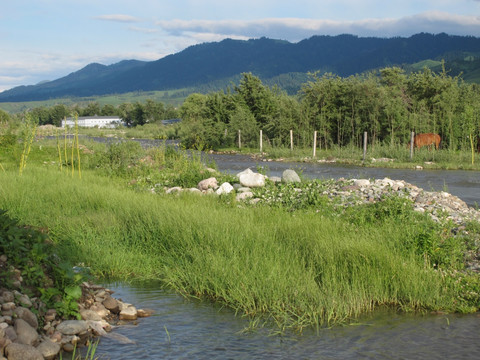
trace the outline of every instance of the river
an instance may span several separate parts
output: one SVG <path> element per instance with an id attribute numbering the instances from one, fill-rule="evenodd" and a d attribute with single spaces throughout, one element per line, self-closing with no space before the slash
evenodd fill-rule
<path id="1" fill-rule="evenodd" d="M 353 359 L 472 359 L 480 357 L 480 314 L 461 315 L 457 314 L 441 315 L 424 315 L 402 314 L 379 311 L 351 325 L 307 331 L 302 334 L 271 335 L 271 328 L 261 328 L 255 332 L 242 332 L 248 325 L 248 321 L 240 316 L 235 316 L 232 311 L 204 302 L 188 300 L 168 291 L 161 290 L 160 284 L 154 282 L 130 285 L 120 284 L 106 284 L 109 288 L 115 291 L 115 296 L 142 308 L 149 308 L 155 310 L 155 316 L 140 319 L 137 325 L 120 326 L 112 331 L 127 337 L 135 343 L 122 344 L 115 340 L 107 338 L 102 338 L 97 349 L 97 355 L 102 355 L 113 360 L 152 359 Z"/>

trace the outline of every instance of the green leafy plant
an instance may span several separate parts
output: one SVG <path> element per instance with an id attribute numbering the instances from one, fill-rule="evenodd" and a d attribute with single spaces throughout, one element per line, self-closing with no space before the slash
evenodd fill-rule
<path id="1" fill-rule="evenodd" d="M 86 279 L 85 275 L 73 272 L 71 264 L 65 263 L 59 263 L 53 253 L 53 247 L 50 242 L 47 235 L 31 227 L 19 225 L 17 220 L 10 218 L 4 210 L 0 210 L 0 253 L 5 254 L 10 264 L 21 271 L 24 286 L 29 288 L 24 291 L 39 291 L 44 302 L 50 306 L 55 308 L 60 315 L 66 318 L 73 316 L 80 319 L 77 302 L 81 296 L 80 282 Z M 8 285 L 12 278 L 13 273 L 9 271 L 1 271 L 0 276 L 3 283 Z"/>

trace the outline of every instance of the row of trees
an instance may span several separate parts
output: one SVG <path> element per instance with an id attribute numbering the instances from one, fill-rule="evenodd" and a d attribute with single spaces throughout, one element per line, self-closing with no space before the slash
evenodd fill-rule
<path id="1" fill-rule="evenodd" d="M 136 102 L 134 103 L 124 103 L 116 107 L 112 105 L 108 104 L 102 106 L 97 102 L 91 102 L 84 106 L 79 105 L 67 106 L 63 104 L 58 104 L 51 107 L 39 107 L 29 110 L 30 114 L 37 119 L 40 125 L 51 124 L 56 126 L 60 126 L 62 121 L 65 117 L 69 117 L 76 113 L 79 116 L 119 116 L 129 125 L 134 126 L 157 122 L 162 120 L 178 118 L 178 110 L 171 105 L 166 105 L 161 102 L 156 102 L 148 98 L 145 103 Z"/>
<path id="2" fill-rule="evenodd" d="M 422 71 L 408 74 L 398 67 L 389 67 L 373 73 L 342 78 L 332 74 L 312 74 L 312 79 L 304 84 L 298 96 L 292 97 L 276 88 L 268 88 L 253 74 L 244 74 L 239 85 L 225 91 L 207 94 L 192 94 L 185 101 L 180 110 L 182 121 L 181 137 L 187 146 L 193 147 L 198 146 L 215 148 L 221 146 L 231 146 L 235 144 L 237 131 L 242 130 L 242 143 L 258 146 L 259 129 L 262 129 L 266 141 L 275 146 L 284 146 L 290 144 L 289 129 L 294 131 L 296 145 L 311 146 L 313 141 L 312 133 L 317 130 L 319 147 L 326 148 L 336 145 L 343 146 L 349 144 L 361 146 L 364 132 L 369 132 L 369 141 L 374 145 L 380 143 L 393 144 L 407 144 L 411 130 L 417 133 L 432 132 L 441 134 L 443 147 L 450 149 L 469 148 L 471 136 L 476 140 L 480 129 L 480 87 L 476 84 L 465 84 L 460 77 L 450 77 L 445 70 L 438 74 L 426 68 Z"/>
<path id="3" fill-rule="evenodd" d="M 480 132 L 480 85 L 464 83 L 460 77 L 450 77 L 445 70 L 437 74 L 428 69 L 408 74 L 398 67 L 388 67 L 377 72 L 344 78 L 331 74 L 312 74 L 310 80 L 304 83 L 298 95 L 290 96 L 276 87 L 268 87 L 257 77 L 249 73 L 243 74 L 238 84 L 223 91 L 189 95 L 179 110 L 159 102 L 148 100 L 144 103 L 124 103 L 116 107 L 93 102 L 83 107 L 78 105 L 71 106 L 59 105 L 35 108 L 29 111 L 41 124 L 51 124 L 59 126 L 62 119 L 76 113 L 80 116 L 120 116 L 130 127 L 180 117 L 182 121 L 178 134 L 185 146 L 192 148 L 217 148 L 223 146 L 236 146 L 238 130 L 242 130 L 242 145 L 257 147 L 259 142 L 259 130 L 263 131 L 263 142 L 274 146 L 290 146 L 290 129 L 295 135 L 294 143 L 298 146 L 311 147 L 313 142 L 313 132 L 317 131 L 317 143 L 320 148 L 350 145 L 362 146 L 364 132 L 368 132 L 370 144 L 405 144 L 409 141 L 411 131 L 418 133 L 433 132 L 441 135 L 443 148 L 454 150 L 470 148 L 472 138 L 476 147 Z"/>

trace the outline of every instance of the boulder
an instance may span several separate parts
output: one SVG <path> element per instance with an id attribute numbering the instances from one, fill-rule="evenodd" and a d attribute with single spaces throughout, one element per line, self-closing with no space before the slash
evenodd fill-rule
<path id="1" fill-rule="evenodd" d="M 80 314 L 83 320 L 87 320 L 100 321 L 102 320 L 102 317 L 96 312 L 90 309 L 82 309 L 84 310 L 80 310 Z"/>
<path id="2" fill-rule="evenodd" d="M 16 342 L 27 345 L 31 345 L 31 346 L 35 345 L 38 340 L 38 334 L 36 330 L 28 323 L 22 319 L 16 319 L 14 327 L 17 337 Z"/>
<path id="3" fill-rule="evenodd" d="M 265 176 L 261 174 L 252 172 L 250 173 L 244 173 L 239 176 L 239 181 L 242 186 L 251 188 L 254 187 L 263 187 L 265 184 Z"/>
<path id="4" fill-rule="evenodd" d="M 171 187 L 173 188 L 169 188 L 164 192 L 167 194 L 177 193 L 182 191 L 182 188 L 180 187 Z"/>
<path id="5" fill-rule="evenodd" d="M 198 183 L 197 188 L 201 191 L 205 191 L 209 189 L 217 189 L 218 187 L 218 183 L 216 178 L 215 177 L 211 177 L 203 180 Z"/>
<path id="6" fill-rule="evenodd" d="M 56 329 L 61 333 L 64 335 L 76 335 L 88 331 L 88 325 L 86 321 L 82 320 L 66 320 L 59 324 Z"/>
<path id="7" fill-rule="evenodd" d="M 297 173 L 294 170 L 290 169 L 286 169 L 282 174 L 282 181 L 285 183 L 292 183 L 301 182 L 301 180 Z"/>
<path id="8" fill-rule="evenodd" d="M 60 345 L 54 342 L 47 338 L 43 340 L 41 344 L 37 346 L 37 349 L 42 355 L 47 360 L 56 358 L 60 351 Z"/>
<path id="9" fill-rule="evenodd" d="M 5 354 L 9 360 L 43 360 L 44 358 L 39 350 L 32 346 L 23 344 L 16 343 L 12 343 L 7 346 L 5 350 Z"/>
<path id="10" fill-rule="evenodd" d="M 9 339 L 13 342 L 15 342 L 17 339 L 17 335 L 13 326 L 8 326 L 8 327 L 4 329 L 5 333 L 5 337 Z"/>
<path id="11" fill-rule="evenodd" d="M 358 179 L 354 180 L 354 186 L 365 187 L 370 186 L 370 181 L 367 179 Z"/>
<path id="12" fill-rule="evenodd" d="M 14 310 L 14 314 L 15 314 L 17 318 L 25 320 L 28 323 L 35 329 L 39 328 L 38 327 L 38 320 L 36 315 L 30 310 L 26 308 L 22 307 L 19 307 Z"/>
<path id="13" fill-rule="evenodd" d="M 21 305 L 28 308 L 33 306 L 32 302 L 28 296 L 23 294 L 23 295 L 20 296 L 18 300 Z"/>
<path id="14" fill-rule="evenodd" d="M 107 296 L 107 297 L 102 303 L 104 307 L 110 311 L 115 314 L 118 314 L 120 310 L 119 304 L 117 300 L 110 296 Z"/>
<path id="15" fill-rule="evenodd" d="M 120 310 L 119 319 L 122 320 L 136 320 L 137 318 L 137 310 L 133 305 L 129 305 L 122 308 L 121 312 Z"/>
<path id="16" fill-rule="evenodd" d="M 110 312 L 109 311 L 109 310 L 105 308 L 105 307 L 102 303 L 96 302 L 90 308 L 91 311 L 93 311 L 101 317 L 102 319 L 108 316 Z"/>
<path id="17" fill-rule="evenodd" d="M 3 291 L 2 295 L 4 303 L 10 302 L 14 302 L 14 297 L 13 292 L 9 291 Z"/>
<path id="18" fill-rule="evenodd" d="M 232 185 L 230 183 L 226 182 L 225 182 L 220 185 L 220 187 L 216 190 L 216 194 L 218 195 L 227 194 L 231 193 L 234 189 Z"/>
<path id="19" fill-rule="evenodd" d="M 2 312 L 4 312 L 13 311 L 15 308 L 16 307 L 14 302 L 6 302 L 1 306 Z"/>
<path id="20" fill-rule="evenodd" d="M 238 193 L 236 196 L 236 200 L 239 201 L 243 201 L 245 200 L 253 197 L 253 193 L 250 191 L 246 192 Z"/>
<path id="21" fill-rule="evenodd" d="M 245 174 L 253 174 L 254 172 L 249 168 L 248 168 L 244 170 L 243 171 L 236 174 L 237 178 L 241 178 L 239 177 Z"/>

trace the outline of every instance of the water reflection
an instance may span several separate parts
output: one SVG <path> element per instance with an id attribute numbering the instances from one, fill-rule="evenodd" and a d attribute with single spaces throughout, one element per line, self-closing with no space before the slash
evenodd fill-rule
<path id="1" fill-rule="evenodd" d="M 97 355 L 103 355 L 112 359 L 326 359 L 471 359 L 480 356 L 480 315 L 459 315 L 419 316 L 404 314 L 378 313 L 356 325 L 323 329 L 318 332 L 308 331 L 302 335 L 270 336 L 269 329 L 261 329 L 254 333 L 241 332 L 248 324 L 246 320 L 235 315 L 229 310 L 216 307 L 211 304 L 187 300 L 168 291 L 161 290 L 158 283 L 151 282 L 138 285 L 112 284 L 106 285 L 115 291 L 115 296 L 142 308 L 155 309 L 156 315 L 150 318 L 140 319 L 137 326 L 118 327 L 115 331 L 137 342 L 133 344 L 120 344 L 114 340 L 106 338 L 102 339 L 97 350 Z"/>

